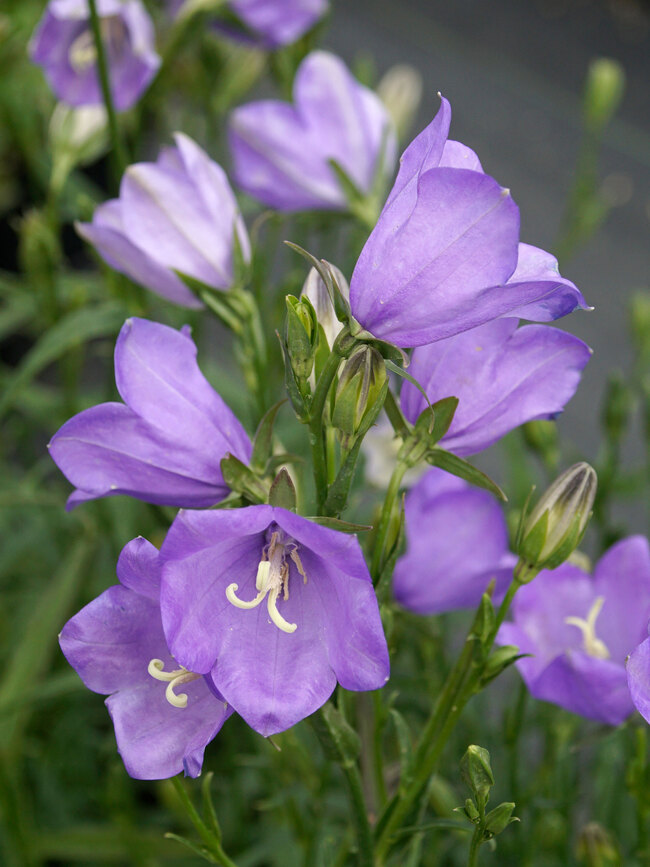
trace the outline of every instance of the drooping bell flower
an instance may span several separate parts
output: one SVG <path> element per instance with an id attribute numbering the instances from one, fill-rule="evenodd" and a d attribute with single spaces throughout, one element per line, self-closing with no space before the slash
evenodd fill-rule
<path id="1" fill-rule="evenodd" d="M 196 362 L 197 349 L 186 327 L 180 331 L 145 319 L 131 318 L 123 325 L 115 349 L 115 371 L 117 388 L 125 403 L 109 402 L 92 407 L 71 418 L 53 437 L 49 446 L 51 456 L 65 475 L 77 489 L 68 500 L 68 508 L 98 497 L 125 494 L 156 504 L 197 508 L 210 507 L 229 494 L 220 469 L 220 461 L 229 452 L 247 463 L 250 458 L 251 445 L 247 434 L 232 412 L 203 376 Z"/>
<path id="2" fill-rule="evenodd" d="M 143 538 L 136 538 L 126 545 L 119 558 L 117 572 L 120 584 L 111 587 L 90 603 L 66 623 L 59 637 L 62 652 L 90 690 L 108 696 L 106 703 L 114 724 L 118 750 L 130 775 L 138 779 L 164 779 L 184 771 L 187 776 L 196 777 L 200 774 L 205 747 L 216 735 L 232 711 L 204 678 L 179 666 L 169 652 L 163 631 L 160 613 L 160 567 L 158 550 Z"/>
<path id="3" fill-rule="evenodd" d="M 511 580 L 516 559 L 508 550 L 508 532 L 502 509 L 491 494 L 437 468 L 431 468 L 410 490 L 405 499 L 406 552 L 397 560 L 393 582 L 394 596 L 401 605 L 419 614 L 435 614 L 456 609 L 476 607 L 491 580 L 497 581 L 493 598 L 501 599 Z"/>
<path id="4" fill-rule="evenodd" d="M 97 69 L 97 57 L 87 0 L 50 0 L 30 43 L 30 56 L 35 63 L 43 67 L 45 74 L 57 98 L 72 106 L 94 105 L 101 104 L 103 100 Z M 160 57 L 155 53 L 153 23 L 140 0 L 97 0 L 97 5 L 103 42 L 106 54 L 112 98 L 117 111 L 125 111 L 134 104 L 148 86 L 160 64 Z"/>
<path id="5" fill-rule="evenodd" d="M 175 660 L 188 669 L 211 677 L 217 690 L 251 727 L 266 736 L 285 730 L 318 709 L 328 699 L 338 681 L 347 690 L 369 690 L 381 688 L 389 678 L 389 659 L 374 590 L 357 538 L 315 524 L 282 508 L 260 505 L 240 509 L 180 512 L 172 525 L 161 550 L 163 565 L 161 607 L 165 633 Z"/>
<path id="6" fill-rule="evenodd" d="M 627 657 L 646 636 L 650 612 L 650 552 L 647 540 L 640 536 L 632 536 L 621 541 L 608 550 L 596 565 L 592 576 L 568 562 L 551 571 L 545 570 L 518 591 L 513 604 L 514 622 L 503 624 L 497 636 L 497 643 L 517 646 L 522 654 L 531 654 L 515 663 L 533 697 L 552 702 L 581 716 L 618 726 L 635 708 L 627 683 L 625 665 Z"/>
<path id="7" fill-rule="evenodd" d="M 551 419 L 557 416 L 575 393 L 583 370 L 591 355 L 589 347 L 579 339 L 556 328 L 542 325 L 527 325 L 517 329 L 517 319 L 505 318 L 416 349 L 413 353 L 409 372 L 425 389 L 431 403 L 448 396 L 458 396 L 459 404 L 449 430 L 441 442 L 445 448 L 460 455 L 474 454 L 488 447 L 514 428 L 534 419 Z M 401 390 L 401 406 L 406 418 L 413 424 L 427 405 L 421 393 L 406 381 Z"/>
<path id="8" fill-rule="evenodd" d="M 234 263 L 235 235 L 244 260 L 251 258 L 249 240 L 236 200 L 224 171 L 192 139 L 178 132 L 175 136 L 176 147 L 163 148 L 156 163 L 138 163 L 128 168 L 121 182 L 119 198 L 108 201 L 96 209 L 92 223 L 77 223 L 78 233 L 93 246 L 110 266 L 165 298 L 186 307 L 201 307 L 201 303 L 174 271 L 181 272 L 219 290 L 228 290 L 235 282 Z"/>
<path id="9" fill-rule="evenodd" d="M 458 334 L 505 315 L 548 322 L 586 305 L 578 289 L 558 273 L 556 260 L 549 253 L 519 242 L 519 211 L 508 191 L 483 172 L 476 154 L 464 145 L 447 139 L 452 110 L 445 98 L 433 122 L 409 145 L 402 157 L 398 176 L 378 221 L 360 255 L 350 283 L 351 306 L 354 317 L 373 335 L 402 347 L 416 347 Z"/>
<path id="10" fill-rule="evenodd" d="M 237 108 L 230 117 L 229 138 L 238 186 L 271 208 L 287 212 L 316 209 L 344 210 L 349 206 L 346 193 L 330 161 L 336 162 L 362 194 L 370 194 L 378 178 L 391 171 L 395 160 L 396 139 L 388 113 L 376 94 L 358 82 L 339 58 L 329 52 L 315 51 L 308 55 L 298 69 L 294 83 L 294 105 L 275 100 L 255 102 Z"/>

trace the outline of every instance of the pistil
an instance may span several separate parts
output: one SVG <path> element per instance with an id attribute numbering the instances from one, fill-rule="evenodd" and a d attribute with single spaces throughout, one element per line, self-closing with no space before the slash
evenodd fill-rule
<path id="1" fill-rule="evenodd" d="M 595 628 L 596 622 L 605 601 L 604 596 L 599 596 L 594 601 L 585 619 L 577 617 L 566 617 L 564 622 L 568 625 L 576 626 L 581 631 L 583 638 L 583 648 L 586 653 L 591 656 L 598 659 L 606 659 L 610 658 L 610 653 L 604 642 L 596 636 Z"/>
<path id="2" fill-rule="evenodd" d="M 165 693 L 167 701 L 173 706 L 179 708 L 186 708 L 188 701 L 188 697 L 186 693 L 182 693 L 176 694 L 174 691 L 176 687 L 193 681 L 199 679 L 201 675 L 190 671 L 181 666 L 177 669 L 169 672 L 164 671 L 165 664 L 161 659 L 153 658 L 148 665 L 148 674 L 157 680 L 168 683 Z"/>

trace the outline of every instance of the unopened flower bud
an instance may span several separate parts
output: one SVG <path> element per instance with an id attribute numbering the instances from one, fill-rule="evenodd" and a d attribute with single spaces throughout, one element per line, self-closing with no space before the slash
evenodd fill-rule
<path id="1" fill-rule="evenodd" d="M 578 839 L 576 855 L 579 862 L 590 867 L 603 867 L 620 863 L 620 858 L 615 845 L 609 833 L 602 826 L 595 822 L 589 822 L 581 831 Z"/>
<path id="2" fill-rule="evenodd" d="M 316 269 L 312 267 L 309 272 L 303 286 L 300 298 L 307 298 L 314 308 L 319 325 L 322 327 L 330 349 L 342 327 L 342 323 L 337 319 L 331 299 L 323 280 Z M 349 300 L 349 283 L 339 268 L 329 263 L 330 270 L 344 298 Z"/>
<path id="3" fill-rule="evenodd" d="M 600 130 L 609 122 L 619 106 L 625 87 L 625 74 L 621 65 L 612 59 L 604 58 L 598 58 L 589 65 L 585 90 L 584 103 L 585 120 L 589 129 L 595 132 Z"/>
<path id="4" fill-rule="evenodd" d="M 487 840 L 501 833 L 510 824 L 514 822 L 519 822 L 518 818 L 511 816 L 515 808 L 515 803 L 511 802 L 504 802 L 499 805 L 488 813 L 485 819 L 484 834 Z"/>
<path id="5" fill-rule="evenodd" d="M 462 779 L 472 792 L 480 807 L 484 808 L 489 798 L 489 791 L 495 782 L 490 763 L 490 753 L 485 749 L 476 745 L 469 745 L 461 761 L 460 766 Z"/>
<path id="6" fill-rule="evenodd" d="M 639 292 L 633 296 L 630 306 L 630 328 L 636 352 L 642 362 L 646 364 L 650 363 L 650 293 L 644 292 Z"/>
<path id="7" fill-rule="evenodd" d="M 100 157 L 108 146 L 107 112 L 103 105 L 89 105 L 76 108 L 59 103 L 53 112 L 49 128 L 49 137 L 53 155 L 52 186 L 57 190 L 61 188 L 71 170 L 76 166 L 89 163 Z"/>
<path id="8" fill-rule="evenodd" d="M 389 68 L 382 78 L 377 86 L 377 93 L 388 111 L 400 139 L 404 139 L 411 126 L 420 103 L 422 94 L 422 76 L 413 66 L 406 64 L 398 64 Z"/>
<path id="9" fill-rule="evenodd" d="M 583 536 L 590 517 L 596 492 L 597 478 L 595 471 L 589 464 L 582 462 L 571 467 L 559 476 L 542 496 L 537 504 L 525 521 L 518 543 L 518 554 L 523 562 L 538 569 L 554 569 L 566 560 L 579 544 Z"/>
<path id="10" fill-rule="evenodd" d="M 318 324 L 315 311 L 308 298 L 299 299 L 292 295 L 287 295 L 286 300 L 287 313 L 285 337 L 288 354 L 295 374 L 298 379 L 306 380 L 312 371 L 318 336 Z"/>
<path id="11" fill-rule="evenodd" d="M 629 389 L 620 373 L 615 373 L 610 376 L 605 394 L 603 410 L 603 425 L 610 441 L 618 443 L 625 432 L 632 407 L 632 396 Z"/>
<path id="12" fill-rule="evenodd" d="M 377 350 L 367 345 L 356 350 L 346 362 L 341 373 L 336 393 L 332 422 L 339 432 L 343 448 L 349 448 L 369 413 L 374 410 L 387 381 L 387 375 L 384 360 Z"/>

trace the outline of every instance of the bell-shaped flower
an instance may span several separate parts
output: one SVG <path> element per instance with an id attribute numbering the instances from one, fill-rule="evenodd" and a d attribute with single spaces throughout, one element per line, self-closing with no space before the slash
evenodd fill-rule
<path id="1" fill-rule="evenodd" d="M 478 158 L 468 147 L 447 138 L 451 116 L 450 104 L 443 97 L 441 107 L 431 124 L 411 143 L 402 156 L 398 176 L 377 223 L 361 253 L 349 285 L 352 314 L 373 335 L 402 347 L 420 346 L 463 332 L 505 315 L 548 322 L 586 305 L 577 287 L 559 275 L 556 259 L 543 251 L 519 242 L 519 211 L 508 191 L 483 172 Z"/>
<path id="2" fill-rule="evenodd" d="M 545 570 L 517 592 L 513 604 L 514 622 L 503 624 L 497 636 L 497 643 L 517 646 L 522 654 L 531 654 L 515 663 L 533 697 L 551 702 L 582 716 L 617 726 L 635 709 L 627 683 L 625 665 L 628 656 L 646 636 L 650 612 L 650 550 L 645 537 L 633 536 L 621 541 L 608 550 L 596 565 L 592 576 L 568 562 L 551 571 Z"/>
<path id="3" fill-rule="evenodd" d="M 43 68 L 49 83 L 58 99 L 72 106 L 95 105 L 104 103 L 97 70 L 97 57 L 87 0 L 50 0 L 30 43 L 30 55 L 32 60 Z M 112 96 L 116 110 L 124 111 L 133 105 L 148 86 L 160 64 L 160 57 L 155 53 L 153 23 L 140 0 L 97 0 L 97 5 L 103 42 L 105 49 Z"/>
<path id="4" fill-rule="evenodd" d="M 409 372 L 424 388 L 431 402 L 450 396 L 459 397 L 459 404 L 449 430 L 441 442 L 445 448 L 459 455 L 469 455 L 484 450 L 514 428 L 534 419 L 551 419 L 557 416 L 575 393 L 583 370 L 591 355 L 589 347 L 579 339 L 556 328 L 542 325 L 527 325 L 517 329 L 517 319 L 505 318 L 416 349 L 413 354 Z M 411 383 L 405 381 L 401 393 L 401 406 L 406 418 L 413 424 L 427 405 L 423 396 Z"/>
<path id="5" fill-rule="evenodd" d="M 476 607 L 490 582 L 494 579 L 496 583 L 493 598 L 502 598 L 512 578 L 516 558 L 508 550 L 508 532 L 502 509 L 491 494 L 437 468 L 431 468 L 410 490 L 405 499 L 406 552 L 397 560 L 393 582 L 394 597 L 402 606 L 419 614 L 435 614 L 456 609 Z"/>
<path id="6" fill-rule="evenodd" d="M 78 233 L 93 246 L 110 266 L 163 297 L 186 307 L 201 307 L 201 303 L 177 275 L 176 271 L 201 281 L 214 289 L 228 290 L 235 281 L 235 243 L 246 261 L 250 258 L 249 240 L 236 200 L 223 169 L 186 135 L 177 132 L 175 136 L 176 147 L 163 148 L 156 163 L 138 163 L 128 168 L 121 182 L 119 198 L 107 202 L 97 208 L 91 223 L 76 224 Z"/>
<path id="7" fill-rule="evenodd" d="M 143 538 L 136 538 L 126 545 L 119 558 L 117 572 L 120 584 L 111 587 L 90 603 L 65 624 L 59 638 L 63 653 L 89 689 L 108 696 L 106 703 L 114 724 L 118 750 L 130 775 L 138 779 L 161 779 L 173 776 L 184 770 L 187 776 L 196 777 L 200 774 L 205 747 L 216 735 L 232 711 L 204 678 L 179 666 L 169 652 L 163 631 L 160 613 L 160 574 L 159 551 Z"/>
<path id="8" fill-rule="evenodd" d="M 329 52 L 315 51 L 307 56 L 298 69 L 294 83 L 294 105 L 275 100 L 255 102 L 237 108 L 230 117 L 229 136 L 237 183 L 242 189 L 268 206 L 281 211 L 297 211 L 315 209 L 345 210 L 348 206 L 346 192 L 332 164 L 334 160 L 362 194 L 369 195 L 377 181 L 391 172 L 396 156 L 396 140 L 389 114 L 376 94 L 358 82 L 339 58 Z"/>
<path id="9" fill-rule="evenodd" d="M 65 423 L 52 439 L 49 446 L 51 456 L 65 475 L 77 489 L 69 498 L 68 507 L 102 496 L 125 494 L 156 504 L 197 508 L 210 507 L 229 494 L 220 469 L 220 461 L 229 452 L 247 463 L 250 458 L 251 445 L 247 434 L 232 412 L 203 376 L 196 362 L 197 349 L 186 327 L 180 331 L 148 320 L 133 318 L 124 323 L 115 347 L 115 371 L 117 388 L 124 403 L 112 402 L 101 404 L 83 411 Z"/>
<path id="10" fill-rule="evenodd" d="M 175 659 L 187 669 L 211 676 L 217 690 L 251 727 L 266 736 L 286 729 L 323 706 L 338 682 L 348 690 L 373 690 L 383 687 L 389 676 L 388 654 L 374 589 L 357 539 L 317 524 L 281 508 L 263 505 L 239 509 L 179 512 L 160 551 L 163 564 L 161 607 L 165 633 Z"/>

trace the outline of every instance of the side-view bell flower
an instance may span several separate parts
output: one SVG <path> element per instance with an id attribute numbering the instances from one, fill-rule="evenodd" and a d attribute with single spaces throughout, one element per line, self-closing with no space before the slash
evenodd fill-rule
<path id="1" fill-rule="evenodd" d="M 508 551 L 508 532 L 502 509 L 491 494 L 437 468 L 432 468 L 416 483 L 406 496 L 405 513 L 407 548 L 396 564 L 393 582 L 394 597 L 402 606 L 419 614 L 434 614 L 456 609 L 476 607 L 492 578 L 496 581 L 494 599 L 502 598 L 511 580 L 516 557 Z"/>
<path id="2" fill-rule="evenodd" d="M 559 275 L 556 260 L 543 250 L 519 242 L 519 211 L 508 191 L 484 173 L 476 154 L 463 144 L 447 139 L 452 112 L 446 99 L 442 98 L 441 107 L 431 124 L 411 143 L 402 156 L 398 176 L 377 223 L 359 257 L 350 284 L 351 313 L 371 334 L 405 348 L 420 346 L 457 334 L 506 315 L 543 322 L 553 320 L 586 305 L 577 287 Z"/>
<path id="3" fill-rule="evenodd" d="M 357 82 L 340 59 L 329 52 L 315 51 L 308 55 L 298 69 L 294 83 L 294 105 L 275 100 L 254 102 L 237 108 L 230 117 L 229 138 L 238 186 L 271 208 L 284 211 L 319 209 L 345 210 L 348 206 L 346 194 L 330 161 L 336 162 L 362 194 L 369 194 L 379 177 L 385 176 L 392 170 L 396 155 L 396 138 L 388 112 L 375 93 Z"/>
<path id="4" fill-rule="evenodd" d="M 197 349 L 186 328 L 180 331 L 145 319 L 131 318 L 124 324 L 115 347 L 115 372 L 117 388 L 124 403 L 110 402 L 91 407 L 67 421 L 51 440 L 49 450 L 58 467 L 77 489 L 68 500 L 68 508 L 98 497 L 126 494 L 154 504 L 204 508 L 219 502 L 230 493 L 221 473 L 220 461 L 229 452 L 247 463 L 251 453 L 250 440 L 236 417 L 203 376 L 196 362 Z"/>
<path id="5" fill-rule="evenodd" d="M 76 224 L 78 233 L 94 247 L 109 265 L 147 288 L 175 303 L 188 307 L 201 307 L 201 303 L 174 271 L 185 274 L 215 289 L 224 290 L 231 288 L 235 280 L 234 247 L 237 242 L 245 262 L 250 259 L 249 239 L 236 200 L 223 169 L 186 135 L 177 132 L 175 136 L 176 147 L 163 148 L 156 163 L 138 163 L 128 168 L 121 182 L 119 198 L 108 201 L 96 209 L 92 222 Z"/>
<path id="6" fill-rule="evenodd" d="M 338 682 L 347 690 L 372 690 L 382 688 L 389 676 L 388 653 L 373 587 L 357 538 L 340 533 L 278 507 L 262 505 L 239 509 L 179 512 L 160 551 L 163 564 L 161 607 L 164 627 L 171 651 L 181 666 L 210 677 L 219 693 L 250 726 L 265 736 L 285 730 L 324 705 Z"/>
<path id="7" fill-rule="evenodd" d="M 596 565 L 592 577 L 571 563 L 566 563 L 551 571 L 545 570 L 517 592 L 513 604 L 514 622 L 503 624 L 497 636 L 497 643 L 517 646 L 522 654 L 531 654 L 515 663 L 533 697 L 557 704 L 582 716 L 617 726 L 635 709 L 627 683 L 625 665 L 627 657 L 647 635 L 647 626 L 650 619 L 650 549 L 646 538 L 634 535 L 621 541 L 608 550 Z"/>
<path id="8" fill-rule="evenodd" d="M 542 325 L 528 325 L 518 328 L 516 318 L 505 318 L 416 349 L 413 353 L 409 372 L 423 386 L 431 403 L 448 396 L 459 397 L 459 404 L 449 430 L 441 442 L 445 448 L 460 455 L 474 454 L 488 447 L 514 428 L 534 419 L 552 419 L 560 413 L 576 391 L 582 372 L 592 354 L 590 348 L 579 339 L 556 328 Z M 401 406 L 406 418 L 413 424 L 427 405 L 421 392 L 406 381 L 401 390 Z"/>
<path id="9" fill-rule="evenodd" d="M 118 750 L 130 775 L 138 779 L 164 779 L 184 771 L 187 776 L 196 777 L 200 774 L 205 747 L 216 735 L 232 711 L 202 676 L 179 667 L 169 652 L 162 628 L 159 599 L 160 587 L 159 551 L 143 538 L 135 538 L 123 549 L 116 568 L 120 584 L 111 587 L 86 606 L 66 623 L 59 637 L 62 652 L 89 689 L 108 696 L 106 703 L 114 724 Z"/>
<path id="10" fill-rule="evenodd" d="M 45 74 L 57 98 L 72 106 L 97 105 L 104 103 L 97 71 L 97 58 L 87 0 L 50 0 L 30 43 L 30 56 L 35 63 L 43 67 Z M 155 53 L 153 24 L 141 0 L 97 0 L 101 31 L 106 54 L 112 95 L 117 111 L 125 111 L 134 104 L 148 86 L 160 64 L 160 57 Z"/>

